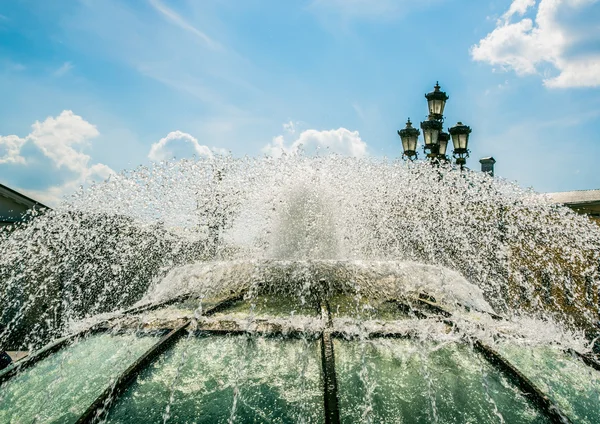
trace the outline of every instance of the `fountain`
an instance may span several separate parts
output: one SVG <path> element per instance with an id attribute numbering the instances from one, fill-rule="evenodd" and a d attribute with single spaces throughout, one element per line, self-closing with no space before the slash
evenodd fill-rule
<path id="1" fill-rule="evenodd" d="M 481 173 L 460 171 L 447 164 L 402 163 L 388 160 L 346 158 L 333 155 L 310 157 L 299 154 L 278 159 L 217 157 L 212 159 L 171 161 L 128 171 L 75 194 L 60 207 L 18 227 L 0 232 L 0 298 L 1 346 L 6 350 L 32 352 L 0 373 L 0 422 L 392 422 L 599 422 L 600 375 L 595 353 L 598 317 L 600 270 L 600 228 L 586 219 L 512 183 Z"/>

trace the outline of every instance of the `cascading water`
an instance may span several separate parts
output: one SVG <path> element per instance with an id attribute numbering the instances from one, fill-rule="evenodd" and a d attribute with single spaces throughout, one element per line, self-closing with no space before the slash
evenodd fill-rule
<path id="1" fill-rule="evenodd" d="M 358 160 L 333 156 L 312 158 L 294 156 L 282 160 L 221 157 L 213 160 L 169 162 L 123 173 L 79 193 L 64 204 L 13 231 L 4 231 L 1 242 L 0 274 L 4 287 L 1 293 L 2 322 L 8 324 L 0 340 L 5 341 L 22 325 L 55 333 L 70 321 L 128 306 L 159 289 L 169 292 L 168 284 L 156 284 L 173 268 L 195 262 L 200 268 L 211 261 L 296 261 L 327 260 L 367 267 L 376 263 L 415 262 L 445 267 L 462 275 L 467 281 L 482 290 L 486 301 L 502 315 L 529 315 L 591 330 L 597 320 L 600 244 L 600 229 L 588 220 L 511 183 L 476 172 L 460 172 L 449 167 L 370 160 Z M 36 329 L 27 340 L 35 343 Z"/>
<path id="2" fill-rule="evenodd" d="M 344 384 L 362 377 L 364 387 L 374 389 L 372 363 L 388 363 L 384 351 L 429 370 L 442 365 L 426 364 L 425 356 L 461 362 L 452 347 L 437 355 L 429 342 L 453 343 L 466 335 L 493 342 L 498 332 L 531 345 L 559 344 L 585 352 L 591 351 L 597 332 L 600 274 L 600 226 L 513 183 L 472 171 L 461 172 L 451 166 L 332 156 L 314 157 L 295 155 L 280 159 L 219 157 L 203 160 L 167 162 L 120 173 L 106 182 L 81 191 L 56 208 L 16 228 L 0 232 L 0 280 L 0 322 L 6 326 L 0 337 L 0 344 L 31 351 L 83 324 L 97 321 L 137 303 L 160 302 L 188 293 L 200 300 L 244 290 L 252 312 L 245 326 L 257 325 L 253 317 L 261 291 L 294 298 L 298 306 L 310 305 L 316 293 L 329 292 L 333 327 L 362 340 L 378 323 L 369 299 L 418 298 L 423 293 L 456 310 L 486 312 L 473 321 L 466 311 L 455 316 L 462 335 L 446 334 L 439 325 L 425 320 L 411 330 L 423 344 L 418 359 L 387 345 L 354 350 L 340 343 L 341 360 L 359 355 L 364 366 L 356 371 L 349 365 L 341 379 Z M 370 402 L 346 416 L 376 422 Z M 317 331 L 320 324 L 296 316 L 297 306 L 290 312 L 298 327 Z M 423 416 L 432 421 L 440 407 L 431 393 L 431 410 Z M 420 372 L 424 387 L 431 392 L 432 376 Z M 353 402 L 358 393 L 350 392 L 340 402 Z M 482 365 L 473 366 L 469 373 L 487 373 Z M 485 377 L 480 390 L 484 399 L 489 390 Z M 314 352 L 306 347 L 305 366 Z M 489 317 L 494 313 L 506 318 L 500 322 Z M 243 377 L 230 375 L 218 378 L 238 380 Z M 193 308 L 200 311 L 206 306 L 201 302 Z M 333 293 L 347 296 L 338 302 Z M 486 402 L 495 403 L 488 393 Z"/>

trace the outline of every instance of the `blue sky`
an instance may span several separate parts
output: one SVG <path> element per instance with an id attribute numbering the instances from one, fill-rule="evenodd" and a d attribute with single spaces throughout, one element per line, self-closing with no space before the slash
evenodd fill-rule
<path id="1" fill-rule="evenodd" d="M 600 188 L 600 25 L 600 1 L 596 0 L 202 0 L 1 0 L 0 13 L 0 182 L 51 203 L 87 181 L 104 179 L 111 173 L 169 157 L 204 156 L 229 151 L 235 156 L 273 154 L 294 150 L 301 144 L 355 156 L 398 157 L 402 151 L 396 131 L 404 126 L 407 116 L 417 122 L 426 118 L 426 102 L 423 96 L 438 80 L 450 97 L 445 111 L 447 127 L 460 120 L 472 127 L 470 167 L 479 169 L 478 158 L 494 155 L 497 175 L 543 192 Z"/>

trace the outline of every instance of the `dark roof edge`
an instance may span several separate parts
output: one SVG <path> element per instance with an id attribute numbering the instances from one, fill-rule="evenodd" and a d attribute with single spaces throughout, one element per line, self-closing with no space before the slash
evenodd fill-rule
<path id="1" fill-rule="evenodd" d="M 52 208 L 49 207 L 40 202 L 33 199 L 6 186 L 2 184 L 0 184 L 0 194 L 2 194 L 2 191 L 5 191 L 12 195 L 13 197 L 17 197 L 16 201 L 17 200 L 21 199 L 27 201 L 25 202 L 30 203 L 30 206 L 39 206 L 43 208 L 51 210 Z"/>
<path id="2" fill-rule="evenodd" d="M 596 188 L 594 189 L 588 189 L 572 190 L 568 191 L 552 192 L 545 192 L 540 194 L 552 194 L 571 193 L 575 193 L 594 192 L 600 192 L 600 189 Z"/>

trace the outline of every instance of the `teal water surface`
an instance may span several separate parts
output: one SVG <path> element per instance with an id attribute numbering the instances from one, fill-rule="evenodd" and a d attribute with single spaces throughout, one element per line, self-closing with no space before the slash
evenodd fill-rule
<path id="1" fill-rule="evenodd" d="M 0 389 L 0 423 L 74 423 L 104 389 L 140 355 L 156 341 L 156 337 L 138 337 L 134 335 L 113 335 L 103 334 L 88 337 L 53 354 L 7 381 Z"/>
<path id="2" fill-rule="evenodd" d="M 520 346 L 506 344 L 499 346 L 500 352 L 506 357 L 526 376 L 556 403 L 559 407 L 574 423 L 591 424 L 600 423 L 600 373 L 594 369 L 586 365 L 579 359 L 570 355 L 557 346 Z"/>
<path id="3" fill-rule="evenodd" d="M 475 353 L 469 346 L 455 343 L 441 344 L 408 340 L 381 340 L 359 342 L 334 341 L 341 419 L 343 423 L 433 423 L 547 423 L 546 419 L 497 371 Z"/>
<path id="4" fill-rule="evenodd" d="M 228 422 L 257 423 L 269 422 L 274 423 L 323 423 L 324 419 L 319 345 L 315 341 L 278 338 L 274 339 L 244 336 L 192 337 L 179 342 L 140 375 L 134 383 L 121 397 L 110 411 L 108 418 L 108 423 L 151 422 L 161 422 L 168 417 L 168 422 L 185 423 L 224 423 Z"/>

